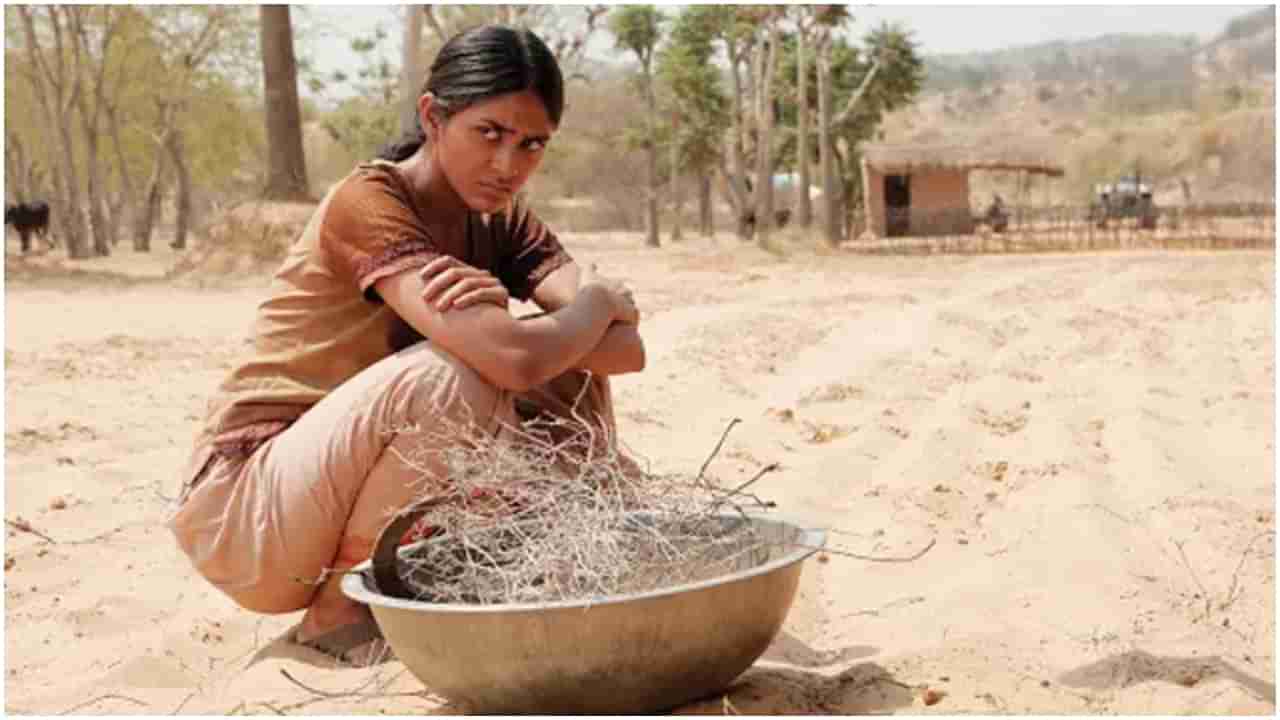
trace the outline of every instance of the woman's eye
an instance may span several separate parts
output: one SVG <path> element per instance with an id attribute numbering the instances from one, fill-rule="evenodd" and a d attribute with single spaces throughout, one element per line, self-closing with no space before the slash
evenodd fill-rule
<path id="1" fill-rule="evenodd" d="M 489 127 L 491 128 L 482 128 L 481 133 L 486 140 L 495 141 L 500 140 L 501 134 L 497 129 Z"/>
<path id="2" fill-rule="evenodd" d="M 533 152 L 537 152 L 543 150 L 546 144 L 544 140 L 527 140 L 524 144 L 526 150 Z"/>

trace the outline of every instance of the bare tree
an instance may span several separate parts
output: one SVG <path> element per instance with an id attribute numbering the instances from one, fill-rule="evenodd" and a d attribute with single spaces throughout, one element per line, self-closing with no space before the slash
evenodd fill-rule
<path id="1" fill-rule="evenodd" d="M 89 221 L 94 255 L 108 256 L 114 244 L 113 230 L 115 225 L 108 222 L 108 215 L 105 211 L 105 186 L 99 154 L 102 116 L 106 91 L 105 75 L 121 12 L 119 8 L 108 6 L 76 6 L 65 8 L 74 41 L 72 57 L 89 81 L 88 91 L 75 95 L 75 106 L 80 120 L 86 147 L 86 185 Z M 98 22 L 95 28 L 90 25 L 90 14 L 96 15 Z"/>
<path id="2" fill-rule="evenodd" d="M 71 125 L 79 94 L 83 91 L 80 73 L 70 64 L 72 39 L 66 26 L 66 9 L 55 6 L 44 6 L 46 22 L 42 24 L 44 32 L 38 33 L 35 13 L 38 7 L 15 5 L 22 27 L 28 66 L 27 77 L 34 89 L 44 120 L 59 158 L 53 165 L 55 190 L 52 206 L 55 223 L 66 243 L 68 256 L 73 259 L 89 258 L 89 250 L 85 242 L 85 220 L 81 211 L 79 175 L 75 157 Z"/>
<path id="3" fill-rule="evenodd" d="M 196 92 L 196 81 L 212 57 L 220 53 L 224 63 L 245 56 L 244 48 L 234 46 L 251 35 L 245 12 L 248 6 L 217 5 L 213 6 L 161 6 L 148 14 L 149 28 L 157 44 L 165 53 L 165 72 L 157 81 L 154 97 L 155 130 L 152 134 L 158 153 L 164 153 L 176 172 L 177 187 L 175 232 L 171 245 L 175 250 L 185 248 L 187 232 L 192 222 L 192 180 L 186 159 L 182 120 Z M 143 208 L 135 224 L 135 248 L 148 249 L 158 204 L 150 201 L 163 175 L 160 165 L 165 161 L 157 157 Z"/>
<path id="4" fill-rule="evenodd" d="M 260 5 L 259 9 L 261 49 L 265 96 L 265 115 L 268 144 L 268 172 L 263 197 L 278 200 L 307 200 L 309 196 L 301 127 L 301 117 L 297 88 L 297 69 L 293 46 L 292 28 L 289 5 Z M 174 159 L 181 176 L 184 172 L 180 156 Z M 170 143 L 181 143 L 181 138 L 175 135 L 170 137 Z"/>

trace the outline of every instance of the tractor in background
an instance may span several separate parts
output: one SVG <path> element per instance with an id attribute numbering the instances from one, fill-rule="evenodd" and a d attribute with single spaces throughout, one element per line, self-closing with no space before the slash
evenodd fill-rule
<path id="1" fill-rule="evenodd" d="M 1095 185 L 1093 201 L 1090 208 L 1090 219 L 1100 227 L 1105 228 L 1109 222 L 1135 217 L 1137 226 L 1142 229 L 1155 230 L 1158 212 L 1153 200 L 1151 185 L 1144 183 L 1140 173 L 1136 171 L 1134 175 L 1120 178 L 1116 182 Z"/>

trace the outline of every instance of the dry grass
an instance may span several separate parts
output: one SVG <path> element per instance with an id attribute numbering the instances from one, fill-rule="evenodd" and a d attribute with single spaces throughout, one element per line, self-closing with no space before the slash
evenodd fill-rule
<path id="1" fill-rule="evenodd" d="M 297 239 L 315 211 L 317 205 L 306 203 L 248 202 L 237 205 L 209 222 L 198 231 L 200 241 L 176 262 L 169 272 L 171 278 L 184 278 L 200 283 L 246 273 L 260 273 L 275 268 L 286 255 L 289 247 Z"/>

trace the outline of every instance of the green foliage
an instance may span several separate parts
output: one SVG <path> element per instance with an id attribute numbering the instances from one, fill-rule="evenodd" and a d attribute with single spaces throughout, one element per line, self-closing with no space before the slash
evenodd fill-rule
<path id="1" fill-rule="evenodd" d="M 896 25 L 882 24 L 864 36 L 861 46 L 854 46 L 842 37 L 835 37 L 831 50 L 832 116 L 838 115 L 871 70 L 873 58 L 880 57 L 882 65 L 855 109 L 833 129 L 833 137 L 852 148 L 874 136 L 885 115 L 914 101 L 921 89 L 924 79 L 924 63 L 918 52 L 918 46 L 909 32 Z M 780 125 L 795 130 L 797 122 L 796 99 L 798 92 L 796 80 L 798 62 L 796 41 L 789 37 L 784 39 L 780 67 L 780 96 L 791 101 L 780 104 Z M 813 124 L 818 122 L 817 64 L 811 59 L 808 65 L 807 102 Z M 842 167 L 846 186 L 852 188 L 860 181 L 860 169 L 852 156 Z M 794 164 L 796 151 L 795 132 L 790 132 L 779 149 L 783 158 Z M 818 152 L 814 142 L 813 153 Z"/>
<path id="2" fill-rule="evenodd" d="M 355 158 L 370 159 L 376 155 L 378 149 L 398 137 L 399 123 L 398 114 L 394 104 L 379 100 L 362 97 L 354 97 L 342 101 L 336 109 L 326 113 L 321 121 L 321 126 L 338 144 Z"/>
<path id="3" fill-rule="evenodd" d="M 346 85 L 347 97 L 337 103 L 337 107 L 318 116 L 320 126 L 352 159 L 365 160 L 374 157 L 379 149 L 396 138 L 399 133 L 398 107 L 399 87 L 398 68 L 394 67 L 376 51 L 387 41 L 388 35 L 380 26 L 375 28 L 372 35 L 355 37 L 350 42 L 350 47 L 361 59 L 360 65 L 351 72 L 336 71 L 326 80 L 313 76 L 309 79 L 312 85 L 320 91 L 330 90 L 337 85 Z"/>
<path id="4" fill-rule="evenodd" d="M 653 5 L 623 5 L 610 12 L 608 22 L 610 31 L 614 34 L 618 48 L 628 50 L 637 55 L 643 65 L 647 66 L 661 38 L 661 27 L 665 19 Z"/>
<path id="5" fill-rule="evenodd" d="M 185 110 L 178 115 L 193 181 L 200 187 L 213 190 L 228 184 L 235 174 L 254 169 L 262 154 L 264 130 L 255 90 L 259 71 L 249 72 L 256 58 L 256 19 L 252 8 L 177 6 L 94 6 L 83 8 L 85 25 L 90 37 L 90 54 L 81 57 L 81 80 L 87 108 L 92 112 L 100 100 L 93 96 L 92 69 L 103 64 L 105 105 L 115 108 L 120 131 L 121 155 L 117 155 L 104 105 L 100 117 L 99 160 L 103 165 L 107 194 L 121 190 L 123 174 L 128 173 L 139 192 L 159 151 L 154 138 L 161 103 L 179 103 Z M 6 8 L 5 110 L 7 130 L 19 138 L 31 159 L 48 169 L 59 160 L 56 140 L 36 101 L 33 80 L 36 70 L 30 63 L 20 23 L 12 8 Z M 46 12 L 35 12 L 37 38 L 47 56 L 52 57 L 51 26 Z M 78 117 L 73 120 L 73 155 L 78 166 L 85 167 L 87 149 Z M 111 22 L 115 35 L 105 57 L 100 57 L 98 39 Z M 196 45 L 196 36 L 205 37 L 205 43 Z M 68 49 L 63 59 L 72 67 Z"/>
<path id="6" fill-rule="evenodd" d="M 712 62 L 714 31 L 707 14 L 689 8 L 674 20 L 668 45 L 658 57 L 658 74 L 669 97 L 668 119 L 679 117 L 679 127 L 675 134 L 680 145 L 679 152 L 680 161 L 689 169 L 702 171 L 715 164 L 720 152 L 720 141 L 724 129 L 730 123 L 729 101 L 722 87 L 719 71 Z"/>

